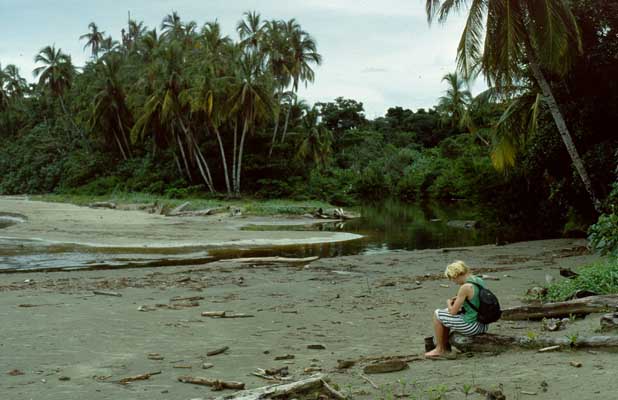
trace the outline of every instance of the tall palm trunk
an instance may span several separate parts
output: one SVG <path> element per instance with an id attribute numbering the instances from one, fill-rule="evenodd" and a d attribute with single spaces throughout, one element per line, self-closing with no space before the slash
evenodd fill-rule
<path id="1" fill-rule="evenodd" d="M 286 113 L 286 117 L 283 131 L 281 141 L 281 143 L 284 143 L 288 127 L 289 119 L 291 111 L 292 105 L 291 103 L 288 108 Z"/>
<path id="2" fill-rule="evenodd" d="M 123 142 L 126 148 L 126 151 L 128 155 L 128 157 L 132 157 L 131 148 L 129 144 L 127 139 L 127 135 L 124 129 L 124 127 L 119 115 L 117 113 L 117 118 L 118 122 L 122 135 Z"/>
<path id="3" fill-rule="evenodd" d="M 178 145 L 180 150 L 182 159 L 184 164 L 186 173 L 189 179 L 189 183 L 193 181 L 189 166 L 184 149 L 183 144 L 181 140 L 179 135 L 175 134 L 174 135 L 177 140 Z"/>
<path id="4" fill-rule="evenodd" d="M 248 115 L 245 119 L 239 147 L 238 152 L 239 153 L 237 162 L 236 175 L 236 180 L 235 195 L 240 197 L 240 182 L 242 163 L 244 144 L 245 138 L 248 130 L 249 124 L 249 118 Z"/>
<path id="5" fill-rule="evenodd" d="M 203 179 L 209 189 L 211 193 L 214 193 L 215 191 L 211 181 L 209 179 L 209 171 L 207 174 L 206 172 L 203 165 L 206 165 L 206 169 L 207 168 L 207 164 L 205 164 L 205 160 L 204 160 L 202 155 L 197 151 L 199 151 L 198 147 L 194 145 L 193 148 L 194 155 L 196 159 L 197 164 Z"/>
<path id="6" fill-rule="evenodd" d="M 227 192 L 228 196 L 232 194 L 229 177 L 226 157 L 222 140 L 218 127 L 217 128 L 214 124 L 210 124 L 212 125 L 212 129 L 215 133 L 218 142 L 223 164 L 225 180 Z"/>
<path id="7" fill-rule="evenodd" d="M 183 131 L 187 139 L 188 145 L 193 151 L 197 164 L 203 179 L 206 184 L 211 192 L 214 193 L 215 191 L 211 173 L 208 165 L 193 135 L 189 129 L 185 125 L 181 118 L 180 120 L 180 124 Z"/>
<path id="8" fill-rule="evenodd" d="M 121 142 L 116 132 L 114 131 L 113 135 L 120 151 L 124 161 L 128 160 L 127 156 L 125 152 Z"/>
<path id="9" fill-rule="evenodd" d="M 236 191 L 237 184 L 236 180 L 237 174 L 236 175 L 237 165 L 236 161 L 237 159 L 237 140 L 238 122 L 236 119 L 234 122 L 233 144 L 233 162 L 232 167 L 233 171 L 232 172 L 233 186 L 234 194 Z"/>
<path id="10" fill-rule="evenodd" d="M 282 100 L 283 87 L 280 87 L 278 97 L 278 105 L 276 114 L 275 119 L 275 125 L 274 129 L 270 148 L 269 153 L 269 158 L 271 157 L 276 140 L 280 119 L 280 111 Z"/>
<path id="11" fill-rule="evenodd" d="M 549 108 L 557 128 L 569 154 L 577 172 L 585 187 L 592 201 L 594 207 L 597 212 L 601 213 L 601 204 L 594 191 L 591 181 L 573 141 L 557 102 L 553 94 L 552 90 L 543 73 L 539 64 L 530 53 L 530 66 L 532 73 L 540 87 L 545 101 Z"/>

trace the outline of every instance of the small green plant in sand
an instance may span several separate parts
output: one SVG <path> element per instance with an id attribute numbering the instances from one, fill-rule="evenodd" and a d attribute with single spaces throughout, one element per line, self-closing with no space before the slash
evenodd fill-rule
<path id="1" fill-rule="evenodd" d="M 571 348 L 573 348 L 577 346 L 577 342 L 579 337 L 579 333 L 573 333 L 575 334 L 567 335 L 567 339 L 569 340 L 569 344 Z"/>
<path id="2" fill-rule="evenodd" d="M 612 258 L 579 269 L 578 273 L 579 275 L 571 279 L 564 279 L 551 283 L 547 288 L 547 293 L 544 300 L 551 301 L 563 301 L 571 297 L 579 290 L 585 290 L 600 295 L 613 294 L 618 293 L 618 258 Z"/>
<path id="3" fill-rule="evenodd" d="M 526 337 L 531 341 L 536 341 L 538 338 L 538 333 L 532 331 L 528 331 L 526 334 Z"/>
<path id="4" fill-rule="evenodd" d="M 445 399 L 445 395 L 448 390 L 447 386 L 443 384 L 439 385 L 427 388 L 426 390 L 428 397 L 429 400 L 441 400 Z"/>
<path id="5" fill-rule="evenodd" d="M 466 400 L 471 395 L 473 390 L 473 386 L 472 384 L 464 383 L 462 387 L 462 392 L 464 393 Z"/>

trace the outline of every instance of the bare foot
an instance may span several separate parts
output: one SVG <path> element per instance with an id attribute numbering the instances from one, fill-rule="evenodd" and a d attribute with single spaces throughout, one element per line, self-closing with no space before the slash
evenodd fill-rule
<path id="1" fill-rule="evenodd" d="M 435 358 L 440 357 L 444 355 L 444 351 L 442 350 L 438 350 L 437 348 L 433 350 L 425 353 L 425 357 L 428 358 Z"/>

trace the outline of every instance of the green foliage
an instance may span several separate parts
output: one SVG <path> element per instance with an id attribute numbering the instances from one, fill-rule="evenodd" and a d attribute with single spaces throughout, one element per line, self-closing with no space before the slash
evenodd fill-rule
<path id="1" fill-rule="evenodd" d="M 609 214 L 602 214 L 596 223 L 589 228 L 589 240 L 591 247 L 603 255 L 610 255 L 618 258 L 618 213 L 615 211 Z"/>
<path id="2" fill-rule="evenodd" d="M 262 199 L 274 198 L 311 199 L 342 205 L 394 197 L 407 201 L 467 199 L 490 211 L 482 217 L 500 228 L 499 240 L 511 241 L 519 229 L 542 238 L 582 229 L 597 219 L 552 120 L 532 85 L 525 60 L 511 67 L 524 74 L 516 99 L 501 97 L 494 87 L 472 99 L 456 75 L 451 74 L 440 106 L 427 109 L 390 108 L 383 117 L 367 120 L 362 102 L 343 98 L 318 103 L 312 111 L 295 94 L 300 84 L 313 81 L 321 59 L 314 40 L 296 21 L 265 20 L 256 13 L 246 13 L 238 25 L 240 38 L 226 37 L 218 22 L 207 22 L 203 29 L 173 13 L 165 17 L 161 34 L 132 19 L 117 42 L 90 23 L 82 42 L 94 57 L 77 71 L 72 65 L 70 56 L 50 45 L 37 55 L 39 85 L 29 87 L 13 65 L 0 69 L 0 134 L 5 144 L 0 149 L 0 193 L 59 193 L 101 196 L 134 191 L 179 200 L 200 197 L 239 196 L 241 177 L 244 194 Z M 550 82 L 596 190 L 601 194 L 615 180 L 616 140 L 613 127 L 618 125 L 618 79 L 618 36 L 597 33 L 618 31 L 616 5 L 606 0 L 587 0 L 572 3 L 586 53 L 571 60 L 573 68 L 558 84 Z M 592 244 L 604 253 L 616 252 L 616 212 L 607 212 L 589 232 Z M 518 161 L 505 175 L 494 171 L 490 152 L 501 149 L 502 164 Z M 490 143 L 497 126 L 504 128 L 500 140 Z M 618 190 L 605 201 L 609 204 L 618 202 Z M 433 2 L 452 10 L 453 2 Z M 506 109 L 514 119 L 499 119 Z M 504 64 L 494 78 L 504 78 Z M 492 42 L 487 50 L 504 49 Z M 525 134 L 533 122 L 535 135 Z M 533 33 L 540 40 L 544 30 Z M 526 8 L 537 3 L 524 1 Z M 242 164 L 239 150 L 243 142 Z"/>
<path id="3" fill-rule="evenodd" d="M 581 268 L 578 272 L 578 276 L 572 279 L 566 279 L 555 282 L 548 286 L 548 291 L 545 299 L 552 301 L 562 301 L 568 299 L 579 290 L 587 290 L 601 295 L 618 293 L 618 259 L 614 258 L 608 260 L 599 262 L 595 264 Z"/>
<path id="4" fill-rule="evenodd" d="M 320 171 L 313 169 L 310 174 L 306 189 L 308 194 L 312 198 L 322 200 L 339 206 L 355 204 L 356 202 L 353 192 L 358 177 L 352 170 L 336 169 L 331 169 L 324 171 Z"/>

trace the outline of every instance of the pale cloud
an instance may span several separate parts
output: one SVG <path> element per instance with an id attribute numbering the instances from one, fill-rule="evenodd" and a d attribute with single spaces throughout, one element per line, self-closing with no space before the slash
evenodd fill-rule
<path id="1" fill-rule="evenodd" d="M 83 43 L 78 40 L 79 36 L 87 31 L 88 22 L 95 21 L 101 29 L 118 38 L 122 27 L 126 26 L 127 12 L 150 27 L 158 27 L 163 17 L 175 9 L 184 20 L 195 20 L 199 25 L 217 19 L 227 34 L 236 38 L 234 27 L 245 11 L 256 10 L 265 18 L 296 18 L 306 30 L 313 35 L 324 58 L 324 64 L 316 69 L 316 82 L 299 93 L 310 102 L 329 101 L 340 96 L 364 102 L 368 117 L 382 116 L 389 107 L 428 108 L 434 105 L 446 87 L 440 82 L 443 75 L 454 70 L 456 46 L 464 24 L 463 18 L 455 16 L 445 25 L 428 26 L 425 15 L 424 0 L 177 0 L 136 0 L 97 2 L 85 2 L 77 0 L 0 0 L 0 35 L 3 39 L 0 51 L 0 62 L 3 66 L 12 63 L 20 67 L 23 76 L 32 80 L 33 58 L 42 47 L 52 43 L 70 53 L 76 65 L 83 65 L 88 60 L 88 53 L 83 51 Z"/>

